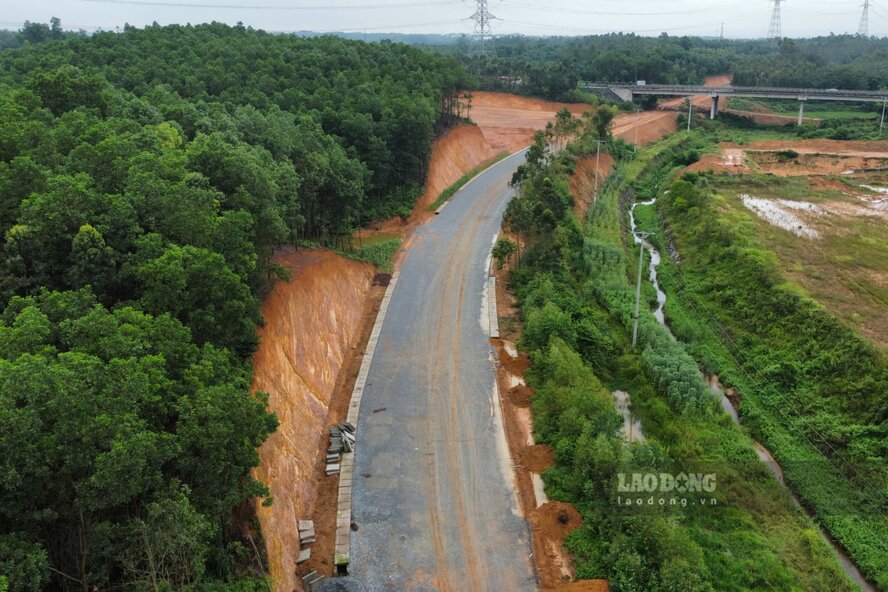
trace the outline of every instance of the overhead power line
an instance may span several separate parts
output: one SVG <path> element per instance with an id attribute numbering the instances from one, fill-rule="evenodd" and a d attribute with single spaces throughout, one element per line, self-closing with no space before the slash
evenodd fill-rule
<path id="1" fill-rule="evenodd" d="M 549 25 L 519 21 L 511 19 L 497 19 L 501 22 L 543 30 L 561 31 L 587 34 L 621 32 L 617 29 L 602 29 L 579 27 L 574 27 L 562 25 Z M 745 13 L 743 16 L 697 25 L 670 27 L 661 27 L 645 29 L 640 29 L 634 28 L 630 31 L 626 31 L 640 34 L 647 33 L 665 33 L 711 29 L 725 23 L 730 23 L 747 20 Z"/>
<path id="2" fill-rule="evenodd" d="M 459 0 L 431 0 L 406 2 L 387 4 L 319 5 L 300 6 L 290 5 L 256 5 L 234 4 L 210 4 L 187 2 L 167 2 L 151 0 L 78 0 L 82 2 L 109 4 L 146 6 L 155 7 L 224 9 L 278 11 L 341 10 L 369 10 L 447 5 L 460 4 Z"/>
<path id="3" fill-rule="evenodd" d="M 576 8 L 559 7 L 509 0 L 503 5 L 518 6 L 550 12 L 560 12 L 576 14 L 589 14 L 601 16 L 665 16 L 689 14 L 700 14 L 703 12 L 699 9 L 693 10 L 654 12 L 600 11 L 600 10 Z M 748 5 L 747 1 L 721 6 L 722 9 L 735 8 Z"/>

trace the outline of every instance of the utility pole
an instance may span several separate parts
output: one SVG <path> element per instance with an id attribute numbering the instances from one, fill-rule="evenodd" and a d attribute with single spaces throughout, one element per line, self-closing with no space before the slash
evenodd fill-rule
<path id="1" fill-rule="evenodd" d="M 600 153 L 600 149 L 601 145 L 604 140 L 599 139 L 594 141 L 597 141 L 596 164 L 595 177 L 594 200 L 597 201 L 597 197 L 599 184 L 599 171 Z"/>
<path id="2" fill-rule="evenodd" d="M 858 30 L 858 36 L 864 37 L 868 37 L 868 30 L 869 0 L 864 0 L 862 7 L 862 12 Z"/>
<path id="3" fill-rule="evenodd" d="M 491 55 L 495 55 L 495 47 L 488 48 L 486 43 L 493 38 L 490 25 L 490 21 L 497 18 L 488 11 L 488 0 L 476 0 L 476 12 L 468 19 L 475 22 L 473 34 L 476 40 L 476 50 L 483 59 Z"/>
<path id="4" fill-rule="evenodd" d="M 641 110 L 637 108 L 635 110 L 636 116 L 635 135 L 634 150 L 637 154 L 638 138 L 638 133 L 640 124 L 639 119 L 640 114 Z"/>
<path id="5" fill-rule="evenodd" d="M 637 342 L 637 335 L 639 316 L 641 283 L 643 263 L 644 241 L 649 237 L 651 233 L 643 232 L 635 232 L 635 236 L 640 239 L 639 247 L 640 251 L 639 259 L 635 306 L 632 341 L 632 346 L 635 347 Z"/>
<path id="6" fill-rule="evenodd" d="M 724 24 L 722 21 L 720 29 L 720 36 L 719 34 L 720 40 L 722 40 L 724 39 Z"/>
<path id="7" fill-rule="evenodd" d="M 687 128 L 688 133 L 690 130 L 691 125 L 692 109 L 692 105 L 693 105 L 691 96 L 688 98 L 689 108 L 688 115 Z"/>
<path id="8" fill-rule="evenodd" d="M 884 97 L 886 98 L 883 98 L 883 107 L 881 115 L 880 126 L 879 130 L 880 134 L 881 135 L 884 125 L 886 109 L 886 103 L 888 103 L 888 97 Z"/>

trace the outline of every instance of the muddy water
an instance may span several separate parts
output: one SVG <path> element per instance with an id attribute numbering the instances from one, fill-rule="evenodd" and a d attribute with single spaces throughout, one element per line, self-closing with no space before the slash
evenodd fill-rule
<path id="1" fill-rule="evenodd" d="M 653 313 L 660 324 L 672 335 L 665 322 L 664 309 L 666 294 L 661 290 L 657 280 L 657 267 L 661 260 L 659 252 L 647 241 L 640 238 L 636 235 L 635 207 L 639 205 L 651 205 L 655 203 L 656 198 L 650 200 L 633 204 L 630 209 L 630 227 L 635 244 L 639 244 L 649 251 L 651 258 L 649 269 L 649 277 L 656 290 L 657 296 L 657 307 Z M 817 528 L 821 538 L 832 548 L 846 574 L 866 592 L 877 592 L 876 588 L 866 580 L 844 550 L 818 525 Z M 760 459 L 789 494 L 797 506 L 802 509 L 813 521 L 813 516 L 801 503 L 798 497 L 785 483 L 782 469 L 767 448 L 753 439 L 755 451 Z M 739 414 L 727 396 L 725 389 L 719 381 L 718 376 L 703 374 L 711 391 L 719 397 L 722 408 L 731 418 L 735 424 L 740 425 Z M 624 426 L 627 418 L 624 414 Z M 621 405 L 617 402 L 618 411 Z"/>
<path id="2" fill-rule="evenodd" d="M 623 419 L 623 425 L 620 430 L 620 432 L 627 442 L 642 442 L 646 440 L 640 421 L 632 415 L 630 408 L 630 394 L 621 390 L 615 390 L 613 394 L 616 407 Z"/>
<path id="3" fill-rule="evenodd" d="M 656 202 L 656 198 L 643 202 L 637 202 L 630 207 L 630 224 L 632 236 L 635 243 L 643 246 L 650 253 L 649 274 L 649 279 L 655 288 L 657 301 L 657 306 L 653 313 L 658 322 L 668 330 L 668 326 L 665 324 L 664 307 L 666 300 L 666 293 L 660 289 L 656 269 L 659 265 L 661 261 L 661 256 L 658 250 L 654 248 L 652 244 L 638 236 L 636 232 L 636 223 L 634 215 L 635 207 L 639 205 L 651 205 Z"/>

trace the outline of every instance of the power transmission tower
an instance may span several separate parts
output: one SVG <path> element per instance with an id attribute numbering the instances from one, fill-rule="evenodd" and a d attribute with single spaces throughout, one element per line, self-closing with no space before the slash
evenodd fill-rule
<path id="1" fill-rule="evenodd" d="M 863 8 L 859 24 L 858 31 L 858 35 L 864 37 L 868 36 L 869 4 L 869 0 L 864 0 L 862 7 Z"/>
<path id="2" fill-rule="evenodd" d="M 784 0 L 769 0 L 774 3 L 768 31 L 767 38 L 772 39 L 779 39 L 782 37 L 781 30 L 781 16 L 780 5 Z"/>
<path id="3" fill-rule="evenodd" d="M 493 38 L 490 21 L 497 18 L 489 12 L 487 0 L 476 0 L 477 7 L 475 13 L 468 18 L 475 23 L 473 32 L 476 42 L 475 52 L 483 57 L 495 56 L 495 49 L 492 43 L 488 44 Z"/>

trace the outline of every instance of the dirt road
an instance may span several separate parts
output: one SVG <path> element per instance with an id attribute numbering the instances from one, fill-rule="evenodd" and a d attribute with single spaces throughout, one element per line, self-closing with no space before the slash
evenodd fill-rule
<path id="1" fill-rule="evenodd" d="M 477 591 L 496 590 L 524 591 L 536 589 L 527 522 L 520 514 L 495 384 L 492 348 L 486 330 L 488 320 L 485 289 L 489 253 L 511 191 L 507 184 L 515 168 L 523 161 L 523 152 L 496 164 L 457 194 L 439 216 L 418 229 L 402 265 L 363 394 L 359 420 L 352 499 L 353 528 L 350 571 L 372 591 L 405 590 Z"/>

